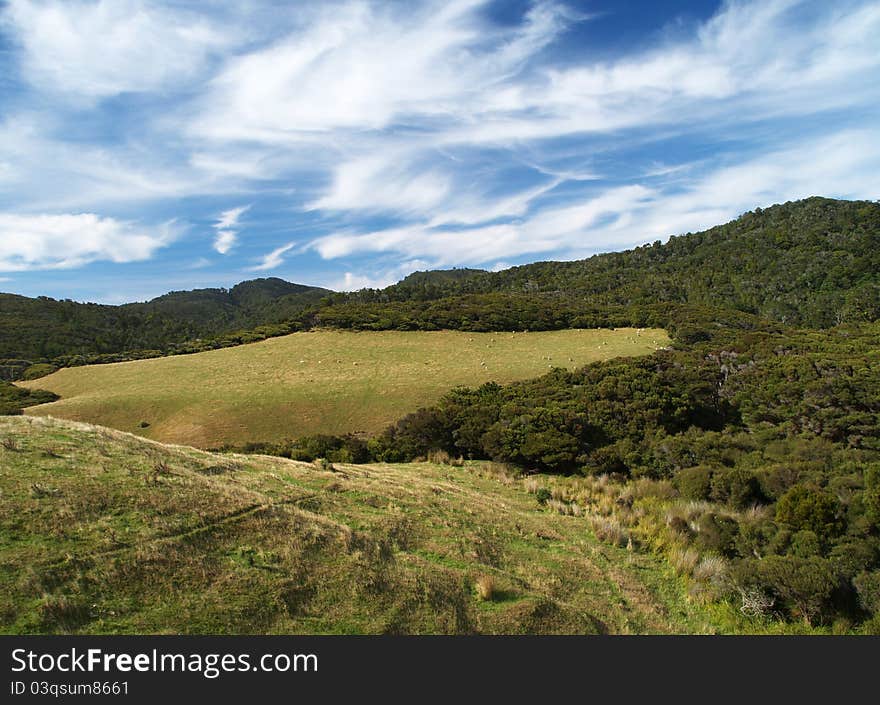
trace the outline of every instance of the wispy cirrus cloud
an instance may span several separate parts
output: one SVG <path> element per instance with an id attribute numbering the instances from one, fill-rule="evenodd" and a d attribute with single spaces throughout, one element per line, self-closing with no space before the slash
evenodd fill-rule
<path id="1" fill-rule="evenodd" d="M 254 266 L 250 267 L 250 271 L 265 271 L 274 269 L 280 266 L 285 260 L 285 255 L 295 247 L 297 243 L 289 243 L 273 250 L 262 257 L 260 263 Z"/>
<path id="2" fill-rule="evenodd" d="M 228 254 L 231 249 L 235 246 L 239 232 L 237 228 L 241 216 L 250 209 L 251 205 L 245 205 L 223 211 L 217 220 L 214 224 L 214 228 L 216 232 L 214 243 L 214 249 L 221 254 Z"/>
<path id="3" fill-rule="evenodd" d="M 0 20 L 14 34 L 21 49 L 19 65 L 25 79 L 41 88 L 77 99 L 106 97 L 128 92 L 151 92 L 162 90 L 193 78 L 203 71 L 210 55 L 234 44 L 234 34 L 224 31 L 218 24 L 195 12 L 176 9 L 143 0 L 66 0 L 62 2 L 47 0 L 9 0 Z"/>
<path id="4" fill-rule="evenodd" d="M 403 4 L 374 1 L 199 3 L 177 0 L 10 0 L 0 10 L 0 32 L 9 49 L 0 55 L 0 212 L 22 218 L 85 213 L 121 225 L 105 240 L 125 242 L 172 217 L 214 222 L 211 245 L 229 272 L 307 272 L 345 288 L 432 266 L 477 265 L 578 256 L 714 224 L 756 206 L 814 194 L 876 199 L 877 147 L 880 142 L 880 51 L 880 1 L 733 0 L 682 22 L 672 14 L 648 29 L 613 36 L 608 23 L 633 9 L 601 0 L 536 0 L 524 8 L 488 0 L 415 0 Z M 145 252 L 161 266 L 205 257 L 205 239 L 179 238 Z M 239 239 L 241 216 L 229 203 L 250 203 L 260 214 Z M 26 261 L 21 239 L 5 260 Z M 115 261 L 106 246 L 100 256 L 60 261 Z"/>

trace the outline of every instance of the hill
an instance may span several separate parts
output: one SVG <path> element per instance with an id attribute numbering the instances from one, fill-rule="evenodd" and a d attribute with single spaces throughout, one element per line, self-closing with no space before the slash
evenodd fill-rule
<path id="1" fill-rule="evenodd" d="M 405 414 L 432 403 L 453 386 L 526 379 L 547 371 L 552 366 L 570 368 L 613 356 L 646 354 L 670 342 L 664 331 L 621 329 L 492 334 L 448 332 L 368 332 L 318 331 L 298 333 L 253 344 L 195 354 L 113 364 L 68 368 L 21 386 L 58 393 L 63 399 L 55 403 L 30 409 L 28 413 L 45 414 L 105 425 L 169 442 L 184 443 L 205 448 L 259 441 L 275 441 L 317 433 L 377 432 Z"/>
<path id="2" fill-rule="evenodd" d="M 872 321 L 880 317 L 880 202 L 846 201 L 815 197 L 749 212 L 731 222 L 702 232 L 673 236 L 665 243 L 658 242 L 623 252 L 602 254 L 573 262 L 539 262 L 495 272 L 475 273 L 459 278 L 431 277 L 426 274 L 415 280 L 402 282 L 382 290 L 369 290 L 331 297 L 335 305 L 358 303 L 381 304 L 480 294 L 550 294 L 588 301 L 595 305 L 651 305 L 660 302 L 732 309 L 795 325 L 825 328 L 846 321 Z"/>
<path id="3" fill-rule="evenodd" d="M 540 262 L 495 272 L 468 269 L 416 272 L 390 288 L 342 294 L 267 278 L 243 283 L 230 290 L 212 289 L 172 293 L 150 302 L 117 307 L 0 295 L 0 380 L 36 376 L 30 364 L 51 362 L 56 367 L 137 359 L 214 349 L 322 327 L 380 330 L 540 330 L 624 326 L 672 328 L 696 310 L 726 311 L 798 326 L 818 327 L 877 320 L 880 308 L 880 204 L 866 201 L 842 201 L 817 197 L 752 211 L 724 225 L 623 252 L 602 254 L 576 262 Z"/>
<path id="4" fill-rule="evenodd" d="M 687 601 L 684 584 L 655 557 L 596 540 L 586 517 L 560 514 L 528 492 L 528 484 L 489 465 L 472 463 L 459 467 L 432 464 L 319 467 L 278 458 L 211 454 L 187 448 L 164 446 L 115 431 L 58 420 L 0 417 L 0 632 L 9 633 L 669 633 L 715 632 L 721 628 L 704 609 Z"/>
<path id="5" fill-rule="evenodd" d="M 24 361 L 49 360 L 61 356 L 114 353 L 137 350 L 164 350 L 173 344 L 288 320 L 317 303 L 330 292 L 324 289 L 289 283 L 279 279 L 271 278 L 244 282 L 230 289 L 207 289 L 173 292 L 148 302 L 116 306 L 55 300 L 47 297 L 31 298 L 9 294 L 0 294 L 0 359 L 19 359 Z"/>

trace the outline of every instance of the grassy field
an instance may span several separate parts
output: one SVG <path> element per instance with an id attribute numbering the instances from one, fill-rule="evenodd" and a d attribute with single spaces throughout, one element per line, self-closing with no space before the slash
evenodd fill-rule
<path id="1" fill-rule="evenodd" d="M 0 632 L 9 633 L 711 633 L 724 629 L 710 613 L 687 597 L 685 584 L 658 557 L 596 539 L 589 516 L 571 516 L 535 499 L 534 484 L 551 478 L 515 478 L 493 464 L 468 463 L 461 467 L 431 464 L 318 467 L 277 458 L 213 454 L 189 448 L 166 446 L 114 430 L 48 418 L 0 417 Z"/>
<path id="2" fill-rule="evenodd" d="M 554 366 L 570 368 L 613 357 L 646 354 L 670 342 L 665 332 L 659 330 L 601 329 L 521 333 L 404 332 L 358 332 L 324 331 L 300 333 L 252 344 L 191 355 L 66 369 L 22 386 L 51 390 L 63 397 L 60 401 L 30 409 L 27 413 L 95 423 L 135 433 L 156 440 L 208 448 L 251 441 L 275 441 L 313 433 L 377 432 L 401 416 L 436 401 L 444 393 L 456 385 L 475 386 L 492 380 L 501 383 L 538 376 Z"/>

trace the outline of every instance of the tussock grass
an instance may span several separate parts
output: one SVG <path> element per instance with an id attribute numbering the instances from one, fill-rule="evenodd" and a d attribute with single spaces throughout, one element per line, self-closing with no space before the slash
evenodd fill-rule
<path id="1" fill-rule="evenodd" d="M 478 576 L 475 582 L 475 589 L 480 600 L 485 601 L 491 601 L 495 598 L 497 590 L 496 582 L 493 576 L 486 574 Z"/>

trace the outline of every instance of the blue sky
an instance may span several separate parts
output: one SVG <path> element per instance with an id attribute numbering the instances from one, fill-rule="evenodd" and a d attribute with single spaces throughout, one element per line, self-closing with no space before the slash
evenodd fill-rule
<path id="1" fill-rule="evenodd" d="M 418 269 L 474 266 L 492 269 L 536 260 L 580 258 L 711 226 L 756 207 L 812 195 L 878 200 L 880 191 L 880 2 L 765 0 L 759 2 L 511 1 L 450 0 L 443 2 L 237 2 L 163 0 L 0 0 L 0 291 L 113 303 L 148 299 L 169 290 L 228 285 L 265 275 L 342 290 L 387 285 Z"/>

